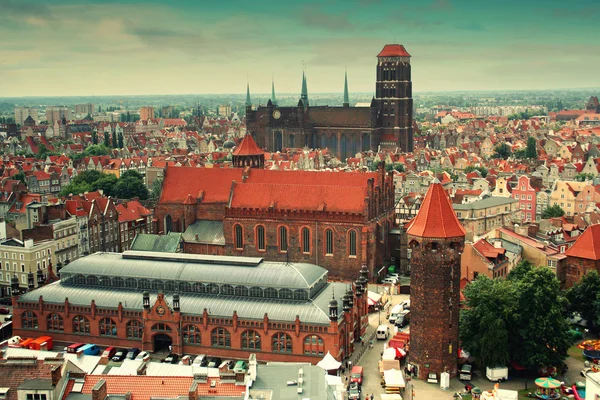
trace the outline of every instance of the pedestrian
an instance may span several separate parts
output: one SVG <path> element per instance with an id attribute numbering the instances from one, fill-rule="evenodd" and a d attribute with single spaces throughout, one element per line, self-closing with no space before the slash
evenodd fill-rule
<path id="1" fill-rule="evenodd" d="M 372 393 L 370 397 L 371 400 L 374 400 L 374 394 Z"/>

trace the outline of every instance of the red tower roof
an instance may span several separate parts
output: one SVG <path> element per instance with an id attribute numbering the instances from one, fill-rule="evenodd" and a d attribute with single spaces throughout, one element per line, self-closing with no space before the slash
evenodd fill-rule
<path id="1" fill-rule="evenodd" d="M 596 224 L 594 225 L 590 225 L 576 241 L 564 254 L 567 256 L 582 258 L 593 260 L 600 260 L 600 224 Z"/>
<path id="2" fill-rule="evenodd" d="M 238 156 L 260 155 L 266 153 L 260 149 L 250 134 L 246 134 L 239 146 L 233 151 L 233 155 Z"/>
<path id="3" fill-rule="evenodd" d="M 457 218 L 449 198 L 439 181 L 436 178 L 430 186 L 417 215 L 410 223 L 407 232 L 410 235 L 419 237 L 436 238 L 441 238 L 460 237 L 465 236 L 466 231 Z"/>
<path id="4" fill-rule="evenodd" d="M 377 57 L 411 57 L 409 53 L 406 50 L 403 45 L 395 44 L 387 44 L 378 55 Z"/>

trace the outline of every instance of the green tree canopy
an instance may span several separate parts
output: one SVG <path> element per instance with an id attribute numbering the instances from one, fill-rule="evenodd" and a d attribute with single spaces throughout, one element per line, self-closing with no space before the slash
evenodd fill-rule
<path id="1" fill-rule="evenodd" d="M 151 198 L 155 199 L 159 199 L 162 192 L 162 185 L 164 180 L 162 177 L 156 179 L 152 182 L 151 191 Z"/>
<path id="2" fill-rule="evenodd" d="M 21 171 L 16 174 L 12 176 L 12 179 L 21 181 L 22 182 L 25 184 L 27 184 L 27 180 L 26 176 L 23 171 Z"/>
<path id="3" fill-rule="evenodd" d="M 530 136 L 528 139 L 527 143 L 526 152 L 526 157 L 529 159 L 537 159 L 537 143 L 534 137 Z"/>
<path id="4" fill-rule="evenodd" d="M 567 298 L 569 301 L 569 311 L 579 313 L 588 323 L 589 328 L 597 332 L 600 315 L 600 276 L 594 269 L 584 275 L 579 282 L 575 283 L 567 292 Z"/>
<path id="5" fill-rule="evenodd" d="M 140 180 L 143 182 L 144 178 L 143 177 L 138 171 L 131 169 L 130 169 L 121 174 L 121 179 L 127 178 L 130 177 Z"/>
<path id="6" fill-rule="evenodd" d="M 82 182 L 86 183 L 90 185 L 92 184 L 103 176 L 103 174 L 98 171 L 94 170 L 87 170 L 79 173 L 73 180 L 74 183 L 82 183 Z"/>
<path id="7" fill-rule="evenodd" d="M 102 190 L 104 195 L 109 196 L 115 196 L 115 188 L 118 182 L 118 178 L 112 174 L 102 174 L 99 179 L 95 180 L 91 185 L 91 190 L 94 191 L 98 190 Z"/>
<path id="8" fill-rule="evenodd" d="M 511 147 L 506 143 L 502 143 L 495 147 L 493 156 L 491 157 L 496 158 L 506 159 L 510 157 L 512 152 Z"/>
<path id="9" fill-rule="evenodd" d="M 400 163 L 394 163 L 392 164 L 386 164 L 385 166 L 386 172 L 389 172 L 395 170 L 399 172 L 404 172 L 405 170 L 404 165 Z"/>
<path id="10" fill-rule="evenodd" d="M 67 196 L 70 194 L 76 195 L 91 191 L 91 185 L 85 182 L 76 183 L 72 182 L 66 186 L 64 186 L 59 194 L 62 196 Z"/>
<path id="11" fill-rule="evenodd" d="M 136 197 L 142 200 L 148 199 L 149 195 L 149 192 L 143 181 L 130 176 L 127 177 L 122 177 L 118 182 L 115 188 L 115 196 L 122 199 L 130 199 Z"/>
<path id="12" fill-rule="evenodd" d="M 566 212 L 557 204 L 553 204 L 555 205 L 549 206 L 543 210 L 541 216 L 543 219 L 554 218 L 563 216 Z"/>
<path id="13" fill-rule="evenodd" d="M 575 176 L 576 181 L 583 182 L 587 180 L 592 180 L 594 179 L 594 175 L 590 173 L 580 173 Z"/>
<path id="14" fill-rule="evenodd" d="M 110 146 L 110 142 L 108 133 L 105 132 L 103 138 L 103 145 L 107 148 L 111 147 Z"/>
<path id="15" fill-rule="evenodd" d="M 118 147 L 122 149 L 123 148 L 124 148 L 123 134 L 120 132 L 119 131 L 118 138 Z"/>
<path id="16" fill-rule="evenodd" d="M 472 166 L 470 165 L 465 168 L 464 173 L 467 174 L 474 171 L 479 171 L 482 177 L 485 178 L 488 174 L 488 169 L 482 166 Z"/>

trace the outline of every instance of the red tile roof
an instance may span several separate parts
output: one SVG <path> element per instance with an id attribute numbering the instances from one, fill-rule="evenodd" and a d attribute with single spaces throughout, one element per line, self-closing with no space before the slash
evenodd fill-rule
<path id="1" fill-rule="evenodd" d="M 188 396 L 191 385 L 193 381 L 193 377 L 167 377 L 145 376 L 124 376 L 102 375 L 87 375 L 81 393 L 86 394 L 92 394 L 92 390 L 98 381 L 102 379 L 106 382 L 107 395 L 113 395 L 131 393 L 131 400 L 150 400 L 150 398 L 175 398 L 179 396 Z"/>
<path id="2" fill-rule="evenodd" d="M 378 55 L 377 57 L 410 57 L 410 55 L 406 50 L 403 45 L 395 44 L 387 44 Z"/>
<path id="3" fill-rule="evenodd" d="M 6 400 L 18 400 L 18 395 L 17 388 L 26 381 L 34 379 L 42 379 L 47 380 L 50 385 L 51 382 L 52 374 L 51 372 L 53 368 L 61 368 L 61 364 L 55 363 L 46 363 L 42 361 L 37 361 L 32 360 L 21 362 L 14 360 L 14 362 L 3 360 L 0 364 L 0 374 L 2 378 L 0 381 L 1 386 L 9 389 L 6 396 Z"/>
<path id="4" fill-rule="evenodd" d="M 505 254 L 506 250 L 503 248 L 496 248 L 485 239 L 481 239 L 473 245 L 477 252 L 478 252 L 482 255 L 487 258 L 492 258 L 494 259 L 498 257 L 498 255 Z"/>
<path id="5" fill-rule="evenodd" d="M 256 155 L 260 155 L 266 153 L 261 149 L 260 149 L 250 134 L 246 134 L 240 144 L 236 148 L 233 152 L 233 155 L 237 156 Z"/>
<path id="6" fill-rule="evenodd" d="M 448 196 L 439 181 L 436 178 L 430 186 L 417 215 L 412 221 L 408 229 L 407 233 L 414 236 L 430 238 L 441 238 L 460 237 L 465 236 L 466 231 L 458 220 Z"/>
<path id="7" fill-rule="evenodd" d="M 565 253 L 566 256 L 596 260 L 600 260 L 600 223 L 595 225 L 590 225 L 568 250 Z"/>
<path id="8" fill-rule="evenodd" d="M 126 203 L 116 205 L 116 208 L 119 215 L 119 222 L 135 221 L 146 217 L 152 214 L 152 212 L 137 201 L 131 200 Z"/>

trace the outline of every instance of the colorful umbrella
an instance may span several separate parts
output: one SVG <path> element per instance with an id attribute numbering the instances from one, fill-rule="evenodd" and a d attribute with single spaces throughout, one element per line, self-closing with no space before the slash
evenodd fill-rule
<path id="1" fill-rule="evenodd" d="M 553 378 L 549 377 L 543 377 L 535 380 L 536 387 L 537 386 L 543 388 L 555 389 L 561 387 L 561 382 Z"/>

